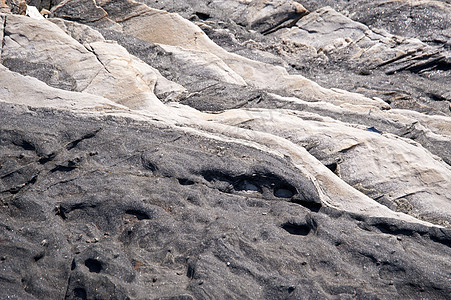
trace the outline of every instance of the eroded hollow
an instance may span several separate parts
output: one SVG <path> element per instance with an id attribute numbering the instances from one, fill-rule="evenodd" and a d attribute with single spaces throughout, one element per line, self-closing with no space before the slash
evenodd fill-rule
<path id="1" fill-rule="evenodd" d="M 214 184 L 219 189 L 225 192 L 256 192 L 268 196 L 271 194 L 276 197 L 281 198 L 290 198 L 298 194 L 297 189 L 293 186 L 286 182 L 286 180 L 274 174 L 266 173 L 257 173 L 250 175 L 243 175 L 233 176 L 217 170 L 208 170 L 203 172 L 202 173 L 203 177 L 208 181 Z"/>
<path id="2" fill-rule="evenodd" d="M 310 226 L 309 226 L 305 224 L 295 224 L 291 223 L 287 222 L 289 223 L 283 223 L 281 227 L 289 233 L 294 235 L 298 235 L 305 236 L 309 234 L 311 230 Z"/>
<path id="3" fill-rule="evenodd" d="M 290 198 L 294 196 L 295 192 L 289 187 L 282 187 L 274 190 L 274 196 L 281 198 Z"/>
<path id="4" fill-rule="evenodd" d="M 148 213 L 142 211 L 131 209 L 130 210 L 126 210 L 126 214 L 136 217 L 136 219 L 141 220 L 151 219 Z"/>
<path id="5" fill-rule="evenodd" d="M 195 183 L 194 181 L 184 178 L 179 178 L 178 181 L 180 185 L 194 185 Z"/>
<path id="6" fill-rule="evenodd" d="M 81 288 L 76 288 L 73 290 L 74 298 L 77 299 L 87 300 L 87 294 L 85 289 Z"/>
<path id="7" fill-rule="evenodd" d="M 210 15 L 206 13 L 198 12 L 195 13 L 195 14 L 199 19 L 204 21 L 209 19 L 210 17 Z"/>
<path id="8" fill-rule="evenodd" d="M 102 267 L 101 262 L 95 259 L 90 258 L 85 261 L 85 265 L 89 270 L 91 272 L 96 273 L 100 273 L 101 269 L 102 271 Z"/>
<path id="9" fill-rule="evenodd" d="M 323 204 L 312 201 L 304 200 L 293 198 L 291 202 L 298 204 L 308 209 L 313 212 L 319 212 Z"/>

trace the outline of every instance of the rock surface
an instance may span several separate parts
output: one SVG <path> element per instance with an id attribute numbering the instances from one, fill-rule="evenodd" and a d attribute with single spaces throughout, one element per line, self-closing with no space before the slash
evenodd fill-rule
<path id="1" fill-rule="evenodd" d="M 28 1 L 29 5 L 51 10 L 49 19 L 38 20 L 14 14 L 14 1 L 5 1 L 12 9 L 3 8 L 0 17 L 0 252 L 0 299 L 10 299 L 341 299 L 446 298 L 451 292 L 451 224 L 451 113 L 449 25 L 450 5 L 448 1 L 232 1 L 68 0 L 64 1 Z"/>

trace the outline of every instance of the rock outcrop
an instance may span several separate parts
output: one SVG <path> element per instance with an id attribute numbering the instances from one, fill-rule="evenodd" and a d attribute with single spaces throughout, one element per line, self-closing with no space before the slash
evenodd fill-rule
<path id="1" fill-rule="evenodd" d="M 0 13 L 0 228 L 0 299 L 177 299 L 232 298 L 273 299 L 365 299 L 416 298 L 445 299 L 450 294 L 451 200 L 451 115 L 449 30 L 445 25 L 422 23 L 414 17 L 425 7 L 443 19 L 446 25 L 451 8 L 450 3 L 433 1 L 357 1 L 360 5 L 343 1 L 201 1 L 66 0 L 62 1 L 28 1 L 28 5 L 49 10 L 49 19 L 37 19 L 15 14 L 14 0 Z M 379 15 L 393 16 L 394 6 L 405 13 L 409 7 L 415 30 L 399 26 L 403 15 L 392 23 Z"/>

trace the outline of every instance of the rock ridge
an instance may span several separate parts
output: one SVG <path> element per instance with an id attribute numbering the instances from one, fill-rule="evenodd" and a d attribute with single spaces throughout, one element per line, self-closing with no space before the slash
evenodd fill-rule
<path id="1" fill-rule="evenodd" d="M 36 18 L 18 15 L 16 1 L 10 0 L 0 14 L 0 254 L 0 299 L 185 299 L 224 298 L 267 299 L 362 299 L 421 298 L 446 299 L 450 291 L 451 201 L 451 96 L 447 83 L 451 77 L 447 26 L 449 2 L 417 1 L 400 5 L 399 1 L 245 1 L 237 0 L 203 1 L 100 0 L 26 1 L 50 18 Z M 441 17 L 444 24 L 417 20 L 416 15 L 430 11 L 425 20 Z M 389 22 L 396 11 L 400 16 Z M 410 20 L 404 29 L 400 23 Z"/>

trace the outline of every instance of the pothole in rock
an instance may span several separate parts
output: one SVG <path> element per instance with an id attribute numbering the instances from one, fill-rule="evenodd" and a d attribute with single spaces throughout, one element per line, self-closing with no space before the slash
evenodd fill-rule
<path id="1" fill-rule="evenodd" d="M 274 196 L 281 198 L 290 198 L 294 196 L 294 192 L 288 188 L 279 188 L 274 190 Z"/>
<path id="2" fill-rule="evenodd" d="M 74 298 L 77 299 L 87 300 L 87 294 L 85 289 L 81 288 L 75 288 L 73 291 Z"/>
<path id="3" fill-rule="evenodd" d="M 216 170 L 207 170 L 202 173 L 203 177 L 209 182 L 213 184 L 214 187 L 224 192 L 231 193 L 243 193 L 241 192 L 250 193 L 256 193 L 260 194 L 264 197 L 272 198 L 273 196 L 279 198 L 291 198 L 298 193 L 297 189 L 278 176 L 273 174 L 261 174 L 255 173 L 251 175 L 246 175 L 232 176 Z"/>
<path id="4" fill-rule="evenodd" d="M 132 209 L 128 209 L 130 210 L 126 210 L 124 215 L 123 215 L 122 219 L 125 224 L 134 223 L 135 223 L 142 220 L 147 220 L 151 219 L 151 218 L 148 213 L 145 212 L 140 210 Z"/>
<path id="5" fill-rule="evenodd" d="M 309 226 L 305 224 L 296 224 L 287 222 L 287 223 L 282 224 L 281 228 L 293 235 L 297 235 L 306 236 L 310 233 L 311 229 L 310 226 Z"/>
<path id="6" fill-rule="evenodd" d="M 90 258 L 85 261 L 85 265 L 89 270 L 90 272 L 95 273 L 100 273 L 101 269 L 102 271 L 102 266 L 101 262 L 95 259 Z"/>

